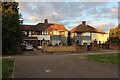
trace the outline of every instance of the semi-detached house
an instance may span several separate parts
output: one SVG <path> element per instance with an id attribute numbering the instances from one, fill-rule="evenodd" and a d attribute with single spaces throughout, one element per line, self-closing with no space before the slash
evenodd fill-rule
<path id="1" fill-rule="evenodd" d="M 95 28 L 91 26 L 86 24 L 86 21 L 83 21 L 82 24 L 79 25 L 75 27 L 71 30 L 70 29 L 71 34 L 72 42 L 77 42 L 81 45 L 83 45 L 83 43 L 88 43 L 86 44 L 90 45 L 90 43 L 94 43 L 92 42 L 96 40 L 98 43 L 105 43 L 107 40 L 107 35 L 109 35 L 105 32 Z"/>
<path id="2" fill-rule="evenodd" d="M 22 27 L 22 30 L 24 34 L 23 39 L 25 44 L 28 43 L 32 44 L 35 48 L 42 48 L 42 40 L 44 39 L 48 45 L 59 45 L 59 43 L 67 43 L 67 37 L 68 31 L 64 26 L 63 24 L 56 24 L 48 23 L 48 20 L 46 19 L 45 18 L 44 23 L 39 23 L 35 25 L 24 25 L 20 26 Z"/>

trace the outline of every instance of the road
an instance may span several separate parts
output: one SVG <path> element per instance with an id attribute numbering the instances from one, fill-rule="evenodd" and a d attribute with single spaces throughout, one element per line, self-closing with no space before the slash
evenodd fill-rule
<path id="1" fill-rule="evenodd" d="M 80 59 L 79 55 L 66 55 L 62 54 L 64 55 L 40 55 L 24 56 L 14 56 L 15 62 L 15 67 L 13 77 L 16 78 L 117 78 L 118 76 L 118 67 L 117 65 L 107 64 L 99 62 L 86 60 L 82 59 Z M 28 51 L 27 53 L 29 53 Z"/>

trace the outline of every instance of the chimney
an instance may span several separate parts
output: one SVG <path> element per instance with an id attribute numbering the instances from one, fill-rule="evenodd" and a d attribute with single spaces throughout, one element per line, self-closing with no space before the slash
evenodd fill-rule
<path id="1" fill-rule="evenodd" d="M 86 21 L 82 21 L 82 24 L 85 25 L 86 25 Z"/>
<path id="2" fill-rule="evenodd" d="M 44 23 L 48 23 L 48 19 L 46 19 L 45 18 Z"/>

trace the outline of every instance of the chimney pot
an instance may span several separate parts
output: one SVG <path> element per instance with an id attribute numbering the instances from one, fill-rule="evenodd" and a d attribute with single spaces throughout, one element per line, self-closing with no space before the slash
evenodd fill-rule
<path id="1" fill-rule="evenodd" d="M 48 19 L 46 19 L 45 18 L 44 23 L 48 23 Z"/>
<path id="2" fill-rule="evenodd" d="M 86 25 L 86 21 L 82 21 L 82 24 L 85 25 Z"/>

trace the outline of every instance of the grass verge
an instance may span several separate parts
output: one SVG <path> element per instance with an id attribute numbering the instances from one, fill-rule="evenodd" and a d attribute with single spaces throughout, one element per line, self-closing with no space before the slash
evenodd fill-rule
<path id="1" fill-rule="evenodd" d="M 2 62 L 2 79 L 8 78 L 12 78 L 11 77 L 13 70 L 14 64 L 14 60 L 12 59 L 3 59 Z"/>
<path id="2" fill-rule="evenodd" d="M 119 63 L 120 59 L 120 53 L 112 53 L 114 54 L 110 54 L 96 55 L 90 55 L 84 56 L 84 59 L 92 60 L 100 62 L 103 62 L 111 64 L 116 64 L 120 65 L 120 61 Z"/>

